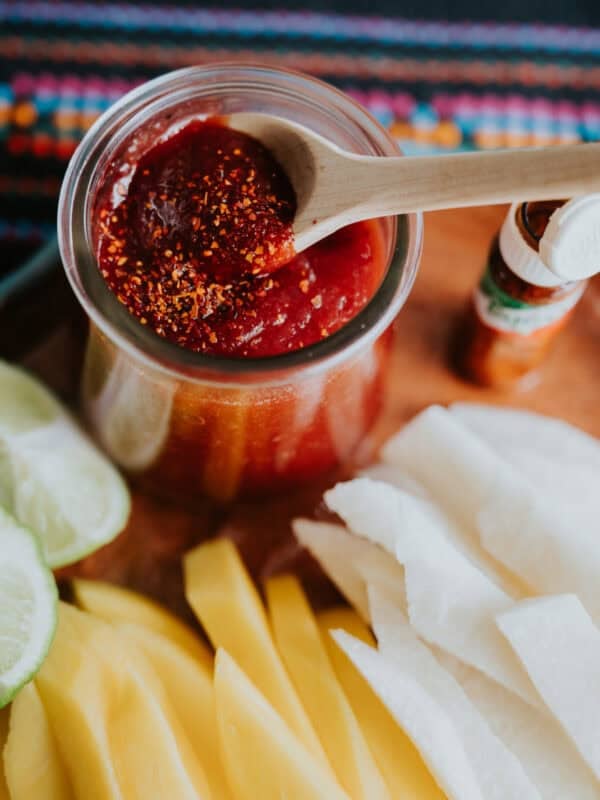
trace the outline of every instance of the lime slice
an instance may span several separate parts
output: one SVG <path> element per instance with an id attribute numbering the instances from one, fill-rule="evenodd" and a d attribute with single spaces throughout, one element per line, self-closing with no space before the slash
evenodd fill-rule
<path id="1" fill-rule="evenodd" d="M 29 681 L 40 667 L 49 649 L 55 630 L 57 618 L 57 590 L 52 574 L 45 564 L 39 545 L 34 535 L 20 525 L 4 510 L 0 508 L 0 708 L 6 705 L 23 685 Z"/>
<path id="2" fill-rule="evenodd" d="M 22 370 L 0 362 L 0 501 L 18 520 L 38 536 L 45 559 L 53 569 L 78 560 L 114 538 L 125 526 L 130 508 L 129 494 L 123 479 L 110 463 L 94 446 L 50 392 Z"/>

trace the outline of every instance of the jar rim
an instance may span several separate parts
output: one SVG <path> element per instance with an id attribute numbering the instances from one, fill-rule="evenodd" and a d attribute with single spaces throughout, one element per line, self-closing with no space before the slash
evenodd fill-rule
<path id="1" fill-rule="evenodd" d="M 173 376 L 215 384 L 279 382 L 289 372 L 321 370 L 375 339 L 389 326 L 406 300 L 416 276 L 422 245 L 422 214 L 410 214 L 397 218 L 386 272 L 380 286 L 367 304 L 356 316 L 327 338 L 295 351 L 259 358 L 231 358 L 200 353 L 183 348 L 161 337 L 130 314 L 109 289 L 101 275 L 89 239 L 89 210 L 90 188 L 97 177 L 99 160 L 108 151 L 126 120 L 136 119 L 140 112 L 162 99 L 166 104 L 180 91 L 189 90 L 190 85 L 209 86 L 214 91 L 221 84 L 256 90 L 262 88 L 298 96 L 312 92 L 318 96 L 319 104 L 327 102 L 369 137 L 382 153 L 401 154 L 398 146 L 381 125 L 355 100 L 329 84 L 296 71 L 243 62 L 221 63 L 189 67 L 166 73 L 133 89 L 109 108 L 88 131 L 70 161 L 61 189 L 58 208 L 58 239 L 65 272 L 73 290 L 92 323 L 120 348 L 148 367 Z"/>

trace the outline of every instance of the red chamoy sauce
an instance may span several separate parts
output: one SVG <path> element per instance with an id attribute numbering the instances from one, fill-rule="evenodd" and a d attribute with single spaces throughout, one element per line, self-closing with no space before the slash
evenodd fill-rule
<path id="1" fill-rule="evenodd" d="M 302 349 L 327 337 L 352 320 L 370 301 L 383 279 L 388 255 L 385 228 L 378 219 L 349 226 L 295 256 L 292 231 L 296 202 L 291 183 L 269 151 L 252 138 L 211 120 L 192 122 L 166 140 L 150 146 L 142 155 L 131 146 L 121 160 L 114 158 L 102 178 L 94 203 L 95 239 L 98 265 L 110 289 L 139 322 L 182 348 L 217 357 L 257 359 Z M 95 339 L 96 354 L 88 359 L 89 385 L 99 389 L 85 400 L 92 423 L 115 460 L 138 475 L 144 486 L 183 502 L 207 496 L 224 503 L 240 497 L 254 497 L 312 482 L 346 464 L 374 423 L 383 401 L 382 387 L 391 344 L 389 330 L 363 348 L 311 374 L 290 370 L 282 382 L 226 386 L 182 379 L 167 381 L 135 366 L 123 371 L 129 355 L 110 351 L 100 336 Z M 130 397 L 144 398 L 142 414 L 132 413 Z"/>
<path id="2" fill-rule="evenodd" d="M 385 263 L 380 224 L 369 222 L 352 225 L 294 257 L 292 224 L 296 207 L 295 193 L 284 171 L 261 143 L 214 120 L 191 122 L 179 132 L 152 147 L 138 162 L 126 192 L 103 192 L 96 211 L 98 264 L 109 287 L 133 315 L 160 335 L 184 348 L 217 356 L 259 358 L 300 349 L 329 336 L 353 318 L 370 300 L 382 280 Z"/>

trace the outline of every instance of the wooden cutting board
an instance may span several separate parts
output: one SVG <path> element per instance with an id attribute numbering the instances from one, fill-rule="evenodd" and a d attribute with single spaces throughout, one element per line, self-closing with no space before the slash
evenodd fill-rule
<path id="1" fill-rule="evenodd" d="M 564 418 L 600 438 L 600 279 L 594 280 L 543 370 L 537 385 L 525 392 L 502 393 L 468 385 L 451 370 L 449 353 L 458 323 L 485 262 L 488 246 L 506 211 L 503 206 L 429 213 L 425 221 L 425 246 L 421 268 L 411 295 L 396 324 L 396 344 L 388 380 L 386 410 L 370 444 L 380 442 L 426 405 L 462 400 L 513 405 Z M 291 568 L 299 573 L 316 604 L 331 604 L 337 596 L 312 561 L 297 550 L 290 533 L 289 520 L 298 514 L 323 515 L 320 499 L 323 486 L 306 491 L 224 511 L 209 509 L 193 514 L 157 501 L 134 490 L 132 516 L 127 530 L 111 545 L 72 568 L 67 573 L 106 578 L 138 588 L 168 603 L 173 609 L 187 615 L 181 589 L 180 554 L 222 526 L 237 541 L 256 578 Z M 83 322 L 73 301 L 65 311 L 64 323 L 24 362 L 69 401 L 76 405 L 76 390 Z"/>

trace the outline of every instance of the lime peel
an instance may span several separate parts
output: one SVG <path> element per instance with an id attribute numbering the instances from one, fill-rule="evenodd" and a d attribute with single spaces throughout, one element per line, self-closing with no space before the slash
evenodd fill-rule
<path id="1" fill-rule="evenodd" d="M 20 523 L 28 527 L 38 536 L 47 563 L 53 568 L 65 566 L 84 557 L 116 537 L 126 525 L 130 510 L 130 496 L 124 480 L 110 462 L 93 444 L 52 394 L 36 380 L 20 369 L 0 361 L 0 500 L 14 515 Z"/>
<path id="2" fill-rule="evenodd" d="M 30 681 L 44 661 L 54 636 L 57 622 L 58 591 L 51 572 L 45 563 L 38 540 L 30 531 L 22 527 L 4 510 L 0 509 L 0 709 L 8 704 L 23 685 Z"/>

